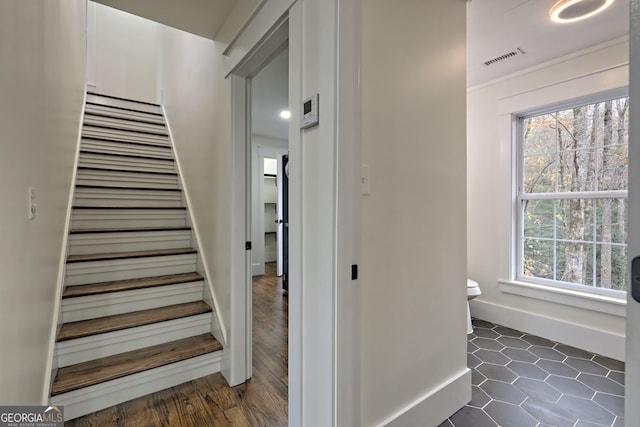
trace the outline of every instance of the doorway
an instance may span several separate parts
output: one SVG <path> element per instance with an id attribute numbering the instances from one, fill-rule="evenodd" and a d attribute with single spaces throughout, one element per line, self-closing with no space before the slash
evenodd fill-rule
<path id="1" fill-rule="evenodd" d="M 254 379 L 260 381 L 258 375 L 265 370 L 260 368 L 272 358 L 272 352 L 281 352 L 283 361 L 288 359 L 288 298 L 286 284 L 286 255 L 288 223 L 286 215 L 288 211 L 286 185 L 287 179 L 285 166 L 289 148 L 289 52 L 285 42 L 246 79 L 248 120 L 247 125 L 247 169 L 249 173 L 247 191 L 250 196 L 250 206 L 248 222 L 251 245 L 250 253 L 252 286 L 247 295 L 247 305 L 251 307 L 252 325 L 248 339 L 252 339 L 250 365 L 250 372 Z M 288 392 L 287 388 L 288 368 L 277 362 L 279 369 L 283 369 L 281 381 L 285 384 L 284 393 Z M 284 347 L 278 345 L 266 352 L 264 342 L 284 343 Z M 278 383 L 278 378 L 269 378 L 271 382 Z"/>
<path id="2" fill-rule="evenodd" d="M 285 44 L 248 80 L 249 86 L 251 112 L 249 137 L 251 153 L 251 264 L 252 276 L 264 275 L 266 263 L 277 262 L 277 277 L 283 277 L 285 261 L 283 257 L 286 240 L 283 236 L 288 225 L 284 219 L 284 199 L 286 195 L 283 190 L 286 179 L 283 158 L 288 154 L 289 144 L 289 122 L 290 114 L 288 95 L 288 83 L 289 51 Z"/>

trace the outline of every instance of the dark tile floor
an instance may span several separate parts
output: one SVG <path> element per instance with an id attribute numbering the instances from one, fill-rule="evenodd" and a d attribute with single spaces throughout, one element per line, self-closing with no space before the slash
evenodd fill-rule
<path id="1" fill-rule="evenodd" d="M 566 427 L 624 427 L 624 363 L 579 349 L 480 320 L 474 319 L 474 333 L 468 336 L 468 365 L 472 370 L 472 401 L 438 427 Z"/>

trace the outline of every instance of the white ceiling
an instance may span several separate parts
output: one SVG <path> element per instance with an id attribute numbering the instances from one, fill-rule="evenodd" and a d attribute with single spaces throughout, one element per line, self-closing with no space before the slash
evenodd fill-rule
<path id="1" fill-rule="evenodd" d="M 601 14 L 582 21 L 566 24 L 557 24 L 550 21 L 548 11 L 558 0 L 473 0 L 467 3 L 467 30 L 468 86 L 471 87 L 560 57 L 605 42 L 628 35 L 629 27 L 629 0 L 617 0 Z M 526 52 L 487 67 L 483 62 L 518 48 Z"/>
<path id="2" fill-rule="evenodd" d="M 548 11 L 558 0 L 467 0 L 467 86 L 472 87 L 555 59 L 596 45 L 628 35 L 630 0 L 615 0 L 613 5 L 601 14 L 586 20 L 569 24 L 555 24 L 550 21 Z M 234 6 L 241 1 L 250 4 L 258 4 L 256 0 L 95 0 L 101 3 L 196 34 L 213 39 Z M 287 53 L 282 53 L 254 78 L 253 94 L 255 101 L 253 118 L 254 132 L 262 135 L 287 139 L 286 122 L 277 115 L 281 110 L 287 108 Z M 486 67 L 483 62 L 520 48 L 524 53 Z"/>
<path id="3" fill-rule="evenodd" d="M 288 49 L 285 49 L 270 62 L 252 79 L 251 88 L 252 112 L 252 133 L 279 139 L 288 139 L 288 120 L 282 119 L 279 115 L 282 110 L 288 109 Z"/>
<path id="4" fill-rule="evenodd" d="M 176 28 L 213 40 L 227 17 L 238 0 L 115 0 L 94 0 L 97 2 L 136 15 Z"/>

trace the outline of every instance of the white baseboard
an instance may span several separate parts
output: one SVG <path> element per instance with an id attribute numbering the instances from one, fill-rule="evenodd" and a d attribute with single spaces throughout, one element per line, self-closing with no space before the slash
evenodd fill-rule
<path id="1" fill-rule="evenodd" d="M 264 263 L 255 263 L 253 264 L 252 265 L 252 276 L 263 275 L 265 274 L 265 267 Z"/>
<path id="2" fill-rule="evenodd" d="M 418 426 L 434 426 L 438 425 L 460 409 L 471 400 L 471 372 L 467 367 L 464 370 L 417 399 L 379 424 L 378 427 L 387 426 L 391 427 Z"/>
<path id="3" fill-rule="evenodd" d="M 473 317 L 495 323 L 524 332 L 539 336 L 554 341 L 579 348 L 621 361 L 625 361 L 626 336 L 573 323 L 565 320 L 543 316 L 535 313 L 519 310 L 479 299 L 470 302 L 471 313 Z"/>
<path id="4" fill-rule="evenodd" d="M 52 397 L 50 403 L 64 406 L 65 420 L 66 421 L 142 396 L 187 382 L 208 375 L 219 372 L 222 351 L 219 351 L 157 368 L 115 380 Z"/>

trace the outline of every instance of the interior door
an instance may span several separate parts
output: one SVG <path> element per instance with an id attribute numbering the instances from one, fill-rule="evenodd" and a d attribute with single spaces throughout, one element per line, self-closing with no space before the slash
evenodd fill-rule
<path id="1" fill-rule="evenodd" d="M 640 78 L 637 77 L 640 72 L 640 11 L 640 0 L 631 0 L 630 48 L 630 74 L 629 83 L 630 98 L 629 121 L 630 125 L 629 144 L 629 214 L 628 259 L 633 260 L 640 256 L 640 88 Z M 634 262 L 636 268 L 632 268 L 631 275 L 631 291 L 628 298 L 627 313 L 626 383 L 625 398 L 625 425 L 629 427 L 640 425 L 640 370 L 640 303 L 634 296 L 640 299 L 640 262 Z"/>

